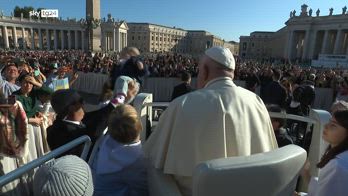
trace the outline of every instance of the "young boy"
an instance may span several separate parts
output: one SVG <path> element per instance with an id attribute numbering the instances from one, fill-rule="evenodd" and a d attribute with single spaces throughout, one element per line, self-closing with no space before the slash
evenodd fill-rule
<path id="1" fill-rule="evenodd" d="M 103 195 L 147 195 L 147 185 L 146 164 L 142 149 L 140 138 L 140 133 L 142 129 L 141 122 L 136 111 L 132 106 L 122 104 L 117 106 L 115 110 L 110 114 L 108 124 L 108 133 L 102 141 L 97 154 L 92 164 L 92 171 L 95 190 L 94 196 Z"/>
<path id="2" fill-rule="evenodd" d="M 272 118 L 271 116 L 271 120 L 272 124 L 275 134 L 277 142 L 279 147 L 282 147 L 286 145 L 293 144 L 293 142 L 292 138 L 288 135 L 286 130 L 283 126 L 285 125 L 285 120 L 280 118 Z M 269 112 L 274 112 L 279 113 L 281 112 L 281 108 L 277 105 L 271 104 L 273 105 L 267 105 L 267 108 Z"/>

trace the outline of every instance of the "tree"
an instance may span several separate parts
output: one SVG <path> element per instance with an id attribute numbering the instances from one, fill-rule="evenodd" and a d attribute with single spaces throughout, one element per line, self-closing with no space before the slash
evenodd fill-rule
<path id="1" fill-rule="evenodd" d="M 23 13 L 23 18 L 29 18 L 30 16 L 30 11 L 40 11 L 45 8 L 39 8 L 36 10 L 31 6 L 25 6 L 22 8 L 18 6 L 17 5 L 14 9 L 14 17 L 21 17 L 21 13 Z M 38 18 L 35 16 L 33 16 L 33 18 Z"/>

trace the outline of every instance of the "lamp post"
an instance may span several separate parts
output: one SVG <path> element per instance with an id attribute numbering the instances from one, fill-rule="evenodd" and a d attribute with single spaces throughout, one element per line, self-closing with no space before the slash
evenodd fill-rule
<path id="1" fill-rule="evenodd" d="M 99 27 L 101 22 L 100 19 L 95 19 L 91 17 L 89 16 L 91 15 L 87 15 L 86 19 L 82 19 L 80 20 L 81 26 L 84 29 L 88 32 L 88 49 L 90 52 L 93 48 L 92 46 L 93 44 L 93 29 L 95 29 Z"/>

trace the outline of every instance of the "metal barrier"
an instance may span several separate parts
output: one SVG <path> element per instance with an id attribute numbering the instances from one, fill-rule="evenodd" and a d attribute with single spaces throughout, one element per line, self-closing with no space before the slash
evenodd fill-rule
<path id="1" fill-rule="evenodd" d="M 16 179 L 20 177 L 24 174 L 37 167 L 54 158 L 62 154 L 75 147 L 84 143 L 84 147 L 82 153 L 80 157 L 86 161 L 89 150 L 91 146 L 91 139 L 87 136 L 82 136 L 58 148 L 43 156 L 24 165 L 13 171 L 12 171 L 5 175 L 0 177 L 0 187 L 1 187 Z"/>

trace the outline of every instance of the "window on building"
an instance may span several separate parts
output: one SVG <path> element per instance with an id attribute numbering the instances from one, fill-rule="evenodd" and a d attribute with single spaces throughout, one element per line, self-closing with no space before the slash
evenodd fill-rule
<path id="1" fill-rule="evenodd" d="M 134 40 L 134 36 L 132 36 L 132 40 Z"/>
<path id="2" fill-rule="evenodd" d="M 162 37 L 160 37 L 160 41 L 162 41 Z"/>
<path id="3" fill-rule="evenodd" d="M 158 41 L 158 37 L 156 37 L 156 41 Z"/>
<path id="4" fill-rule="evenodd" d="M 140 38 L 142 37 L 138 36 L 138 40 L 142 39 Z"/>
<path id="5" fill-rule="evenodd" d="M 152 42 L 154 40 L 154 36 L 152 36 L 151 38 Z"/>
<path id="6" fill-rule="evenodd" d="M 252 43 L 251 46 L 254 47 L 254 43 Z"/>
<path id="7" fill-rule="evenodd" d="M 246 50 L 247 48 L 247 43 L 245 42 L 244 41 L 242 46 L 243 50 Z"/>

